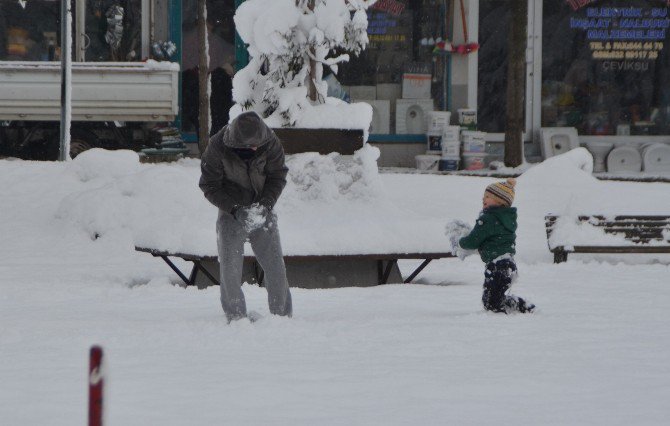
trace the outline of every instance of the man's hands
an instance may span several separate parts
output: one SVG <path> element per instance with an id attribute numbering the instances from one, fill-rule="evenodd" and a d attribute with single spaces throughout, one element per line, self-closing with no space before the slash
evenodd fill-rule
<path id="1" fill-rule="evenodd" d="M 234 217 L 244 228 L 247 232 L 251 232 L 264 226 L 267 222 L 270 211 L 270 209 L 264 205 L 258 203 L 254 203 L 249 206 L 235 206 L 231 212 Z"/>

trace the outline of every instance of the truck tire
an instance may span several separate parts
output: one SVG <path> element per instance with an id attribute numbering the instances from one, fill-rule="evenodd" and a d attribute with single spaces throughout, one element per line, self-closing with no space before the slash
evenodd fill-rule
<path id="1" fill-rule="evenodd" d="M 80 128 L 72 128 L 70 134 L 70 150 L 69 148 L 70 158 L 73 159 L 80 154 L 92 148 L 98 147 L 99 145 L 98 137 L 92 132 L 88 130 Z M 60 143 L 60 137 L 59 134 L 56 143 L 57 148 Z"/>
<path id="2" fill-rule="evenodd" d="M 83 152 L 90 149 L 94 147 L 86 140 L 78 137 L 73 134 L 71 137 L 70 146 L 70 158 L 74 159 L 77 156 Z"/>

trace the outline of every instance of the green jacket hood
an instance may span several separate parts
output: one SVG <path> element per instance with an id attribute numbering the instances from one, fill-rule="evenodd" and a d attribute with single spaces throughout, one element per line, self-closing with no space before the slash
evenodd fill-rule
<path id="1" fill-rule="evenodd" d="M 484 210 L 484 213 L 489 214 L 494 217 L 508 230 L 513 233 L 516 232 L 517 226 L 517 209 L 514 207 L 493 207 Z"/>

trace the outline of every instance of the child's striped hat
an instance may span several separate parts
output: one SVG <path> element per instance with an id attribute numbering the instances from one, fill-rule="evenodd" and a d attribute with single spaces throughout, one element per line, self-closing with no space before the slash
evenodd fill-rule
<path id="1" fill-rule="evenodd" d="M 504 202 L 505 206 L 511 206 L 513 202 L 515 194 L 514 188 L 516 183 L 516 179 L 512 178 L 508 178 L 505 182 L 498 182 L 491 184 L 486 188 L 485 192 L 489 193 L 493 196 Z"/>

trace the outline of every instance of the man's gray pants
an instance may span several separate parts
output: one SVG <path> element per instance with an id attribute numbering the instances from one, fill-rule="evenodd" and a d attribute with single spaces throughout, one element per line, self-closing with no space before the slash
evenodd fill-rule
<path id="1" fill-rule="evenodd" d="M 268 293 L 269 310 L 273 315 L 292 316 L 292 303 L 281 246 L 276 215 L 271 211 L 265 225 L 249 233 L 244 228 L 232 215 L 226 212 L 220 211 L 217 222 L 217 239 L 220 268 L 220 279 L 221 301 L 224 312 L 229 322 L 247 316 L 245 297 L 241 289 L 244 257 L 244 243 L 248 239 L 258 262 L 264 271 L 264 284 Z"/>

